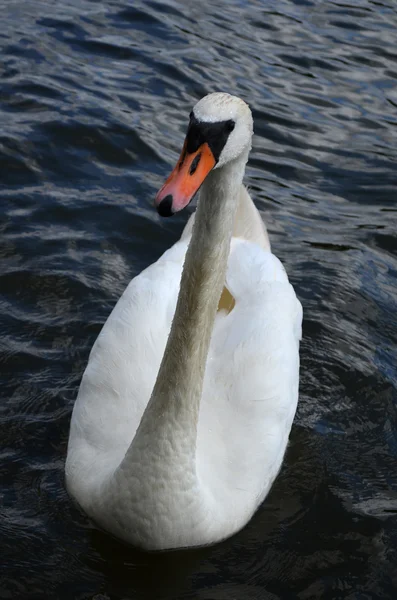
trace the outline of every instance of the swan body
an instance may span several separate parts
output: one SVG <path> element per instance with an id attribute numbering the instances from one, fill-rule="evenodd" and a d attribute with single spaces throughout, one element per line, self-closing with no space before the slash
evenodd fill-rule
<path id="1" fill-rule="evenodd" d="M 271 252 L 266 229 L 242 181 L 251 144 L 252 120 L 247 104 L 228 94 L 209 94 L 196 105 L 179 164 L 155 199 L 160 214 L 182 209 L 202 182 L 197 211 L 187 224 L 180 240 L 130 282 L 105 324 L 92 349 L 73 411 L 66 465 L 67 490 L 100 526 L 127 542 L 150 550 L 210 544 L 228 537 L 242 528 L 265 498 L 281 466 L 297 404 L 299 375 L 299 342 L 301 335 L 302 309 L 280 261 Z M 219 310 L 225 289 L 233 300 L 232 310 Z M 223 145 L 213 140 L 214 132 L 225 138 Z M 194 161 L 199 163 L 198 174 L 193 170 Z"/>

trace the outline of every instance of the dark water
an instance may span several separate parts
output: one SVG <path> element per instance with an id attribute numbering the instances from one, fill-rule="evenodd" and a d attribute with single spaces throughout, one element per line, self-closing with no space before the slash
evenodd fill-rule
<path id="1" fill-rule="evenodd" d="M 0 599 L 118 600 L 139 599 L 261 600 L 266 599 L 397 599 L 397 299 L 396 288 L 397 266 L 397 2 L 358 0 L 317 2 L 306 0 L 159 2 L 64 0 L 0 0 L 0 125 L 1 236 L 0 241 L 1 338 L 0 489 L 1 498 Z M 128 281 L 178 238 L 188 213 L 163 222 L 152 209 L 152 200 L 180 150 L 189 111 L 197 99 L 214 90 L 229 91 L 246 99 L 253 109 L 256 135 L 246 180 L 269 228 L 274 251 L 283 260 L 305 310 L 300 403 L 285 464 L 269 497 L 249 525 L 235 537 L 215 547 L 193 551 L 148 555 L 132 550 L 98 531 L 70 501 L 64 488 L 63 473 L 70 416 L 78 385 L 94 339 Z"/>

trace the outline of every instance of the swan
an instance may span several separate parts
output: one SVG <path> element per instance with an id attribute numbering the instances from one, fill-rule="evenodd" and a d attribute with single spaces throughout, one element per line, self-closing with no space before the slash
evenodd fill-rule
<path id="1" fill-rule="evenodd" d="M 193 108 L 182 153 L 174 169 L 154 200 L 159 214 L 168 217 L 186 207 L 200 187 L 197 209 L 188 222 L 179 240 L 156 261 L 131 281 L 108 318 L 91 351 L 72 414 L 65 472 L 67 490 L 83 510 L 102 528 L 126 542 L 149 551 L 211 544 L 231 536 L 246 524 L 266 496 L 281 466 L 297 406 L 299 375 L 299 343 L 301 336 L 302 309 L 280 261 L 272 254 L 265 226 L 242 181 L 251 146 L 253 123 L 251 111 L 243 100 L 225 93 L 211 93 L 200 100 Z"/>

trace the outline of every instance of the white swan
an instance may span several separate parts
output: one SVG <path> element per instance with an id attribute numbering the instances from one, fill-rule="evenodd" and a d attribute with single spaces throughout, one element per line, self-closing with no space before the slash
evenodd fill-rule
<path id="1" fill-rule="evenodd" d="M 100 526 L 127 542 L 150 550 L 209 544 L 228 537 L 244 526 L 267 494 L 281 466 L 297 404 L 302 309 L 280 261 L 271 252 L 266 230 L 242 182 L 251 145 L 252 115 L 244 101 L 222 92 L 205 96 L 193 109 L 182 154 L 173 172 L 155 199 L 160 214 L 169 215 L 186 206 L 202 183 L 197 210 L 181 237 L 160 259 L 131 281 L 105 324 L 91 352 L 73 411 L 66 465 L 67 490 Z M 221 295 L 221 307 L 228 303 L 228 310 L 218 310 Z"/>

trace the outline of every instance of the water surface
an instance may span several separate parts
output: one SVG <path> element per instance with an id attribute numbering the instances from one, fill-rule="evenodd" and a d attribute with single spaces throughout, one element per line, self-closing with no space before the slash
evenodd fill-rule
<path id="1" fill-rule="evenodd" d="M 296 1 L 250 0 L 185 2 L 179 1 L 0 0 L 1 16 L 0 152 L 1 218 L 0 255 L 1 320 L 0 491 L 2 500 L 0 598 L 30 600 L 133 600 L 392 599 L 397 598 L 397 397 L 396 393 L 397 273 L 396 195 L 397 191 L 397 7 L 394 0 Z M 256 137 L 245 180 L 269 230 L 274 251 L 283 261 L 305 310 L 300 401 L 285 464 L 268 498 L 248 526 L 232 539 L 211 548 L 154 555 L 140 553 L 101 533 L 69 499 L 64 487 L 63 472 L 71 411 L 89 351 L 104 322 L 129 280 L 177 240 L 190 211 L 162 221 L 152 208 L 152 199 L 179 154 L 190 108 L 205 93 L 221 90 L 240 95 L 253 107 Z"/>

